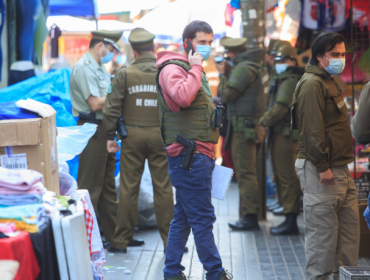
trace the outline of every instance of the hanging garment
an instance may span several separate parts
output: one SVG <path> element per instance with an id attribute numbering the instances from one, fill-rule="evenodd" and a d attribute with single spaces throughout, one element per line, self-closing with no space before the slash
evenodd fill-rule
<path id="1" fill-rule="evenodd" d="M 303 6 L 302 11 L 302 23 L 304 27 L 313 30 L 338 31 L 345 29 L 346 17 L 346 0 L 303 0 L 302 3 Z"/>

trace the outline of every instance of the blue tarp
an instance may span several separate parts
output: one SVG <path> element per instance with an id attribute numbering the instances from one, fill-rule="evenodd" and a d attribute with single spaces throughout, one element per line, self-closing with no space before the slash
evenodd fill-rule
<path id="1" fill-rule="evenodd" d="M 15 101 L 11 101 L 11 102 L 0 103 L 0 120 L 15 119 L 35 118 L 39 116 L 35 113 L 19 107 L 17 106 Z"/>
<path id="2" fill-rule="evenodd" d="M 88 17 L 98 18 L 98 13 L 97 4 L 96 0 L 49 0 L 50 12 L 50 16 L 63 16 L 67 15 L 69 16 L 84 17 Z"/>
<path id="3" fill-rule="evenodd" d="M 58 127 L 67 126 L 76 126 L 76 121 L 72 114 L 72 109 L 70 97 L 69 82 L 70 84 L 70 75 L 71 71 L 67 69 L 60 69 L 56 71 L 31 78 L 24 81 L 0 90 L 0 103 L 20 100 L 29 98 L 44 103 L 49 104 L 57 111 L 56 120 Z"/>

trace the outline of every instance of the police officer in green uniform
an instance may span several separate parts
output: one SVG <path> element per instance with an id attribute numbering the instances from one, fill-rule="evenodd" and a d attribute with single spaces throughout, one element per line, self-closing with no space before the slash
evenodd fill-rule
<path id="1" fill-rule="evenodd" d="M 225 38 L 220 42 L 225 48 L 234 65 L 233 69 L 229 78 L 224 85 L 220 82 L 219 91 L 223 91 L 222 102 L 227 104 L 227 118 L 231 122 L 227 134 L 224 149 L 227 149 L 231 143 L 233 161 L 241 197 L 242 215 L 239 221 L 233 223 L 229 223 L 230 228 L 237 230 L 250 230 L 259 229 L 257 214 L 259 213 L 260 203 L 257 176 L 257 154 L 262 145 L 265 133 L 264 129 L 258 125 L 259 118 L 262 117 L 265 111 L 266 103 L 265 99 L 268 88 L 268 75 L 267 70 L 264 66 L 265 50 L 261 49 L 256 49 L 247 51 L 245 46 L 247 39 L 243 38 L 236 39 L 232 38 Z M 219 66 L 219 73 L 225 73 Z"/>
<path id="2" fill-rule="evenodd" d="M 142 28 L 132 30 L 129 38 L 136 61 L 130 66 L 121 68 L 115 76 L 109 90 L 103 112 L 104 116 L 103 121 L 106 135 L 108 152 L 115 153 L 119 148 L 117 143 L 114 139 L 116 130 L 116 124 L 120 117 L 123 116 L 128 138 L 122 139 L 121 152 L 120 193 L 115 232 L 108 251 L 113 252 L 126 252 L 126 246 L 142 246 L 145 241 L 133 239 L 138 216 L 138 199 L 141 179 L 146 158 L 148 161 L 153 183 L 154 197 L 154 205 L 159 231 L 165 248 L 166 248 L 168 233 L 174 209 L 172 187 L 168 173 L 167 160 L 160 134 L 159 112 L 157 99 L 156 78 L 157 71 L 155 67 L 156 59 L 154 55 L 154 35 Z"/>
<path id="3" fill-rule="evenodd" d="M 116 163 L 115 155 L 107 152 L 106 145 L 106 139 L 103 127 L 102 120 L 103 116 L 102 112 L 109 86 L 111 82 L 111 77 L 103 65 L 113 59 L 115 49 L 120 50 L 116 42 L 122 37 L 122 32 L 102 31 L 93 31 L 89 49 L 85 55 L 77 62 L 72 71 L 70 84 L 71 98 L 74 117 L 80 117 L 77 124 L 82 126 L 85 122 L 98 124 L 97 133 L 89 140 L 88 144 L 79 157 L 78 183 L 78 187 L 89 191 L 94 210 L 99 213 L 101 224 L 105 239 L 108 243 L 110 241 L 115 229 L 115 219 L 117 208 L 117 199 L 114 174 Z"/>
<path id="4" fill-rule="evenodd" d="M 274 40 L 272 39 L 269 44 L 267 52 L 268 52 L 266 63 L 269 70 L 269 83 L 268 100 L 270 100 L 271 92 L 271 88 L 275 87 L 276 81 L 276 77 L 277 73 L 275 67 L 275 58 L 279 47 L 284 46 L 291 46 L 289 42 L 288 41 L 278 40 Z M 267 204 L 267 208 L 269 211 L 273 211 L 276 209 L 282 209 L 282 199 L 281 195 L 282 191 L 279 184 L 276 184 L 277 198 L 277 200 Z M 267 132 L 267 136 L 266 141 L 268 141 L 270 132 Z M 277 174 L 276 170 L 274 170 L 274 174 Z"/>
<path id="5" fill-rule="evenodd" d="M 275 59 L 276 63 L 275 66 L 277 73 L 274 84 L 270 87 L 270 97 L 268 110 L 260 120 L 260 125 L 269 128 L 269 143 L 275 179 L 276 184 L 281 196 L 282 211 L 285 215 L 286 219 L 281 225 L 271 228 L 270 232 L 275 235 L 292 234 L 299 234 L 296 220 L 299 213 L 300 193 L 300 184 L 294 166 L 298 150 L 298 141 L 297 130 L 290 130 L 291 117 L 290 110 L 294 91 L 297 84 L 304 73 L 304 67 L 297 67 L 297 54 L 296 49 L 290 46 L 283 46 L 279 48 Z"/>

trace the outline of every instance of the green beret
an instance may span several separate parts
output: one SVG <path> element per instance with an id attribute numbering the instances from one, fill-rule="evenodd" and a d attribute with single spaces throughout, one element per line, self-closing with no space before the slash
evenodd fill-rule
<path id="1" fill-rule="evenodd" d="M 247 38 L 233 38 L 226 36 L 225 36 L 220 40 L 220 44 L 224 46 L 226 50 L 230 51 L 241 48 L 244 48 L 247 41 Z"/>
<path id="2" fill-rule="evenodd" d="M 137 49 L 148 47 L 152 45 L 153 45 L 154 42 L 153 41 L 155 37 L 156 36 L 143 28 L 136 28 L 132 30 L 128 39 L 133 48 L 139 48 Z"/>
<path id="3" fill-rule="evenodd" d="M 118 50 L 120 50 L 118 45 L 117 44 L 117 43 L 120 39 L 122 36 L 123 32 L 121 31 L 114 31 L 100 30 L 96 30 L 98 31 L 93 31 L 91 32 L 92 36 L 92 40 L 93 39 L 104 41 L 109 43 L 113 46 Z"/>

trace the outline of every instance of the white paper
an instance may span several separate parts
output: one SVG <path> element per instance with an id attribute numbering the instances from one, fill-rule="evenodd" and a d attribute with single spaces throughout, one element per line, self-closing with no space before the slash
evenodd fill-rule
<path id="1" fill-rule="evenodd" d="M 8 155 L 6 155 L 0 156 L 1 164 L 2 167 L 9 169 L 27 169 L 27 158 L 26 153 L 21 153 L 23 154 L 12 154 L 10 158 Z"/>
<path id="2" fill-rule="evenodd" d="M 233 170 L 229 168 L 217 165 L 216 165 L 213 171 L 212 178 L 212 197 L 220 200 L 224 200 L 225 197 L 229 187 L 233 174 Z"/>

